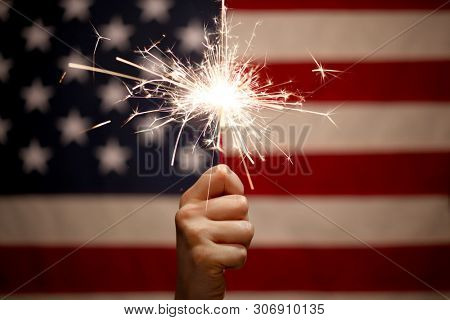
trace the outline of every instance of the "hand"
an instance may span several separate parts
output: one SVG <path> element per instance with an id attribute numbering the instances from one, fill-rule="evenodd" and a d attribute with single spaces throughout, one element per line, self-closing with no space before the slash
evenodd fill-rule
<path id="1" fill-rule="evenodd" d="M 243 267 L 247 257 L 247 251 L 254 234 L 254 229 L 248 220 L 248 203 L 244 193 L 243 185 L 235 173 L 230 170 L 227 165 L 219 165 L 205 172 L 193 186 L 182 195 L 180 202 L 180 208 L 175 217 L 177 233 L 177 285 L 175 299 L 223 299 L 226 287 L 224 275 L 225 269 L 233 269 Z"/>

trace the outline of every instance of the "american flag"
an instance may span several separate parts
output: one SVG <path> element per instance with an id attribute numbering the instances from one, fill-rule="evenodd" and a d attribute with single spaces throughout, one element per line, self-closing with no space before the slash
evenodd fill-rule
<path id="1" fill-rule="evenodd" d="M 450 217 L 449 213 L 450 169 L 450 4 L 442 0 L 357 1 L 307 0 L 228 0 L 232 21 L 241 23 L 232 30 L 242 41 L 249 38 L 257 21 L 262 21 L 251 49 L 256 58 L 267 61 L 267 74 L 277 82 L 294 79 L 293 87 L 308 97 L 304 106 L 314 110 L 335 110 L 336 128 L 320 118 L 287 114 L 269 120 L 283 148 L 291 154 L 293 166 L 275 150 L 251 168 L 255 191 L 249 191 L 250 217 L 257 231 L 244 269 L 227 272 L 228 298 L 338 298 L 345 299 L 446 298 L 450 296 Z M 134 50 L 166 35 L 165 42 L 179 55 L 197 61 L 201 58 L 204 25 L 212 25 L 213 18 L 219 15 L 220 2 L 199 0 L 108 0 L 0 1 L 0 82 L 2 105 L 0 109 L 0 294 L 9 298 L 172 298 L 175 285 L 175 241 L 174 218 L 180 195 L 212 161 L 207 151 L 190 154 L 189 139 L 185 139 L 173 169 L 168 165 L 174 127 L 141 137 L 133 134 L 139 123 L 120 127 L 134 107 L 148 107 L 148 102 L 133 99 L 122 101 L 128 92 L 119 79 L 66 69 L 68 62 L 91 64 L 97 38 L 92 27 L 109 40 L 100 40 L 95 58 L 99 66 L 129 72 L 113 60 L 117 55 L 142 64 Z M 311 54 L 326 68 L 343 71 L 322 80 L 310 71 L 317 68 Z M 239 158 L 229 154 L 223 160 L 244 177 Z M 110 125 L 86 132 L 93 125 L 112 120 Z"/>

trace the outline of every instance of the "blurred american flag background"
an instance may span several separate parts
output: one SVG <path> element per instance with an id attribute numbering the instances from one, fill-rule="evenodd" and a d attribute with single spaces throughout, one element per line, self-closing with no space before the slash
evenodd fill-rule
<path id="1" fill-rule="evenodd" d="M 291 174 L 287 160 L 274 151 L 252 176 L 256 187 L 250 194 L 250 215 L 257 231 L 245 268 L 228 273 L 228 298 L 444 298 L 450 295 L 450 229 L 449 206 L 450 158 L 450 6 L 441 0 L 365 0 L 297 0 L 233 0 L 228 2 L 234 23 L 242 22 L 232 32 L 242 40 L 249 38 L 256 22 L 261 21 L 253 47 L 254 56 L 268 63 L 267 73 L 276 81 L 295 80 L 294 87 L 307 95 L 306 108 L 325 111 L 340 106 L 334 117 L 339 129 L 318 118 L 287 114 L 273 119 L 270 126 L 299 131 L 307 124 L 310 129 L 302 139 L 286 139 L 282 146 L 292 154 L 295 169 L 300 162 L 311 170 L 308 174 Z M 124 85 L 114 78 L 65 69 L 69 61 L 90 65 L 96 38 L 90 22 L 109 40 L 99 43 L 96 60 L 103 67 L 130 72 L 113 61 L 117 55 L 142 63 L 132 51 L 166 35 L 165 43 L 179 55 L 197 61 L 201 58 L 204 24 L 210 25 L 220 11 L 220 3 L 212 0 L 108 0 L 0 1 L 0 162 L 0 293 L 9 298 L 172 298 L 175 284 L 175 239 L 174 220 L 179 194 L 195 181 L 197 174 L 187 176 L 183 171 L 209 163 L 204 154 L 179 154 L 174 175 L 158 170 L 167 165 L 170 139 L 164 138 L 177 128 L 148 137 L 152 145 L 142 157 L 140 140 L 133 134 L 136 125 L 120 126 L 134 107 L 149 108 L 148 102 L 132 100 L 117 102 L 127 95 Z M 309 51 L 326 67 L 344 71 L 323 86 L 312 70 L 315 66 Z M 240 173 L 239 159 L 229 154 L 224 161 Z M 112 124 L 91 132 L 82 133 L 92 125 L 111 119 Z M 68 71 L 61 84 L 60 75 Z"/>

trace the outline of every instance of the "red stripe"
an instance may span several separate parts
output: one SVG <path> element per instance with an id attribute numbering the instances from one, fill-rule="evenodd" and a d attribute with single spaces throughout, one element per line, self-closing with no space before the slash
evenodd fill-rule
<path id="1" fill-rule="evenodd" d="M 275 10 L 298 9 L 343 9 L 347 10 L 352 9 L 385 9 L 389 10 L 408 9 L 434 9 L 447 2 L 443 0 L 376 0 L 338 0 L 280 0 L 276 1 L 270 0 L 227 0 L 226 2 L 228 7 L 241 10 Z M 448 4 L 443 8 L 449 9 Z"/>
<path id="2" fill-rule="evenodd" d="M 310 249 L 306 248 L 286 249 L 250 249 L 247 265 L 241 270 L 227 272 L 229 290 L 298 290 L 331 291 L 386 291 L 429 290 L 427 287 L 381 256 L 370 249 L 362 248 L 330 249 Z M 172 291 L 175 285 L 175 249 L 127 248 L 84 248 L 21 289 L 19 293 L 59 293 Z M 0 251 L 0 292 L 7 294 L 70 251 L 71 248 L 2 247 Z M 378 248 L 381 252 L 435 288 L 441 290 L 450 290 L 450 246 Z"/>
<path id="3" fill-rule="evenodd" d="M 326 81 L 333 80 L 327 83 L 315 93 L 311 94 L 322 85 L 319 76 L 312 73 L 315 66 L 313 62 L 302 64 L 272 64 L 268 66 L 267 73 L 277 83 L 292 80 L 296 81 L 291 89 L 297 89 L 307 97 L 307 101 L 327 100 L 344 101 L 354 100 L 369 101 L 390 101 L 395 100 L 418 101 L 450 101 L 450 83 L 447 78 L 450 73 L 450 61 L 429 61 L 427 62 L 399 62 L 365 63 L 358 64 L 353 67 L 346 63 L 323 63 L 325 68 L 343 71 L 349 69 L 346 73 L 339 73 L 337 79 L 330 76 Z"/>
<path id="4" fill-rule="evenodd" d="M 306 159 L 302 154 L 292 156 L 293 164 L 288 163 L 286 157 L 277 155 L 266 157 L 265 163 L 257 160 L 254 165 L 248 165 L 255 187 L 254 191 L 247 190 L 248 194 L 266 195 L 287 195 L 286 189 L 293 194 L 316 195 L 402 195 L 425 194 L 450 194 L 450 153 L 428 153 L 426 154 L 393 154 L 307 155 Z M 247 180 L 243 166 L 239 157 L 228 157 L 224 161 L 240 176 L 243 182 Z M 308 168 L 312 170 L 308 176 Z"/>
<path id="5" fill-rule="evenodd" d="M 230 272 L 228 276 L 230 281 L 229 286 L 230 290 L 302 290 L 325 291 L 378 291 L 427 290 L 428 288 L 377 253 L 370 249 L 334 249 L 262 249 L 252 250 L 249 255 L 248 263 L 241 272 Z M 450 275 L 448 271 L 450 264 L 450 246 L 433 246 L 429 247 L 379 248 L 380 252 L 436 289 L 444 290 L 450 288 Z"/>

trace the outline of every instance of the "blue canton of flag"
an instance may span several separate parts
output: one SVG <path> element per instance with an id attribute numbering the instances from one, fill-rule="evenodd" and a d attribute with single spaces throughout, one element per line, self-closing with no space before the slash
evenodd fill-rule
<path id="1" fill-rule="evenodd" d="M 67 69 L 68 62 L 92 64 L 97 40 L 96 31 L 108 40 L 99 41 L 95 57 L 96 66 L 132 73 L 136 71 L 119 66 L 115 59 L 117 55 L 142 64 L 144 59 L 134 50 L 150 45 L 151 41 L 166 36 L 163 45 L 173 48 L 178 55 L 197 61 L 201 58 L 204 25 L 212 24 L 220 9 L 217 2 L 157 0 L 121 1 L 64 0 L 40 2 L 14 1 L 12 10 L 2 3 L 0 31 L 2 38 L 0 53 L 0 86 L 2 93 L 2 107 L 0 111 L 0 145 L 2 164 L 0 168 L 2 180 L 0 193 L 78 193 L 101 192 L 159 192 L 178 180 L 186 171 L 192 171 L 193 166 L 206 165 L 206 156 L 201 150 L 191 156 L 182 147 L 174 170 L 155 170 L 169 163 L 170 141 L 163 136 L 169 132 L 154 132 L 145 137 L 134 134 L 139 124 L 150 119 L 140 119 L 122 128 L 123 123 L 134 108 L 155 108 L 158 102 L 126 100 L 127 92 L 123 83 L 117 78 L 94 75 L 84 71 Z M 171 189 L 177 193 L 193 181 L 195 175 Z M 109 120 L 113 123 L 97 130 L 87 131 L 92 126 Z"/>

